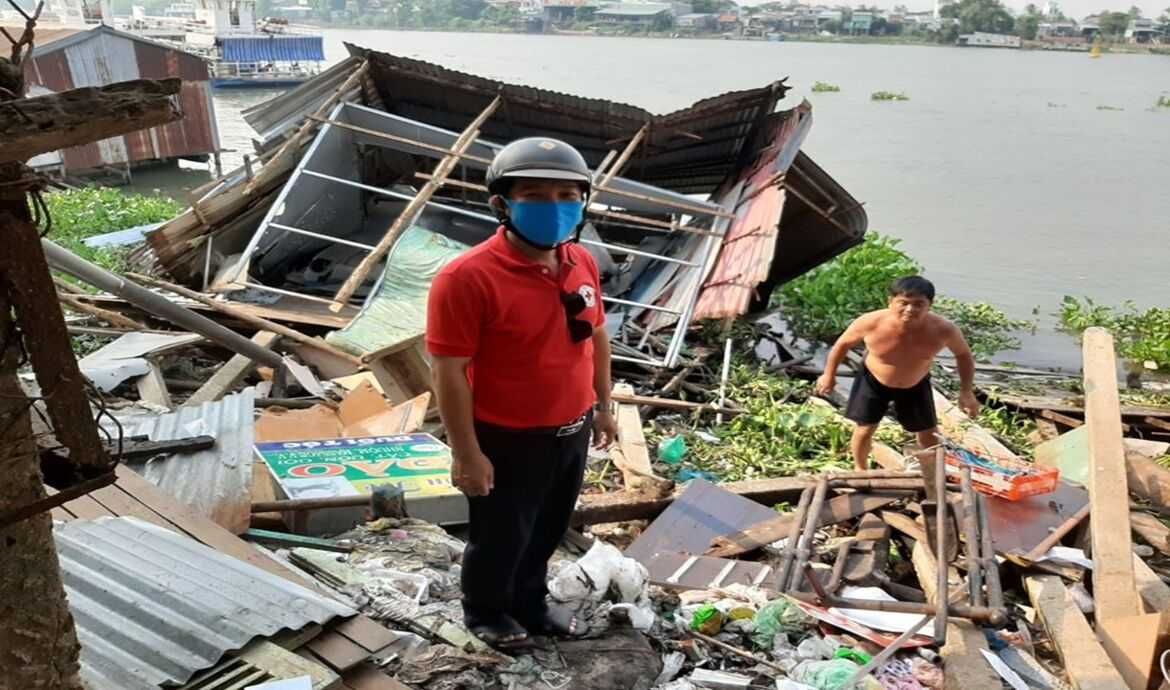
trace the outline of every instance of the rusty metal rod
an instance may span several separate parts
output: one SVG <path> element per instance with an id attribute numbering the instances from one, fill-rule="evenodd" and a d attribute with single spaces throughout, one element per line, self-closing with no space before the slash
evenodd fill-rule
<path id="1" fill-rule="evenodd" d="M 836 557 L 830 577 L 824 588 L 830 593 L 835 593 L 840 586 L 849 552 L 852 545 L 852 541 L 846 541 L 838 546 Z"/>
<path id="2" fill-rule="evenodd" d="M 881 601 L 846 598 L 826 593 L 825 597 L 818 597 L 817 593 L 797 592 L 789 592 L 784 595 L 793 599 L 812 604 L 828 607 L 926 615 L 936 615 L 936 604 L 919 602 Z M 946 606 L 948 615 L 996 627 L 1001 626 L 1007 622 L 1007 614 L 1005 610 L 985 606 L 977 607 L 967 604 L 951 603 Z"/>
<path id="3" fill-rule="evenodd" d="M 1035 562 L 1041 558 L 1066 535 L 1090 514 L 1090 504 L 1086 503 L 1079 511 L 1059 526 L 1033 549 L 1026 554 L 1023 558 L 1031 562 Z"/>
<path id="4" fill-rule="evenodd" d="M 822 477 L 817 484 L 807 513 L 803 530 L 797 548 L 797 565 L 789 577 L 788 591 L 798 591 L 803 569 L 808 562 L 811 551 L 811 546 L 816 530 L 819 525 L 821 512 L 828 489 L 828 482 L 826 478 Z"/>
<path id="5" fill-rule="evenodd" d="M 800 531 L 812 498 L 813 490 L 810 486 L 802 491 L 786 543 L 783 552 L 781 568 L 776 581 L 778 589 L 786 591 L 790 572 L 796 552 L 796 545 L 800 535 Z"/>
<path id="6" fill-rule="evenodd" d="M 998 562 L 996 561 L 989 524 L 988 505 L 988 497 L 982 494 L 978 495 L 979 510 L 979 519 L 983 572 L 987 590 L 987 602 L 990 608 L 1002 609 L 1004 604 L 1002 587 L 999 575 Z"/>
<path id="7" fill-rule="evenodd" d="M 938 575 L 938 599 L 945 602 L 948 598 L 948 568 L 946 540 L 947 534 L 947 514 L 949 506 L 946 489 L 946 461 L 944 449 L 940 447 L 935 450 L 934 474 L 933 478 L 936 496 L 936 538 L 937 550 L 936 555 Z M 940 609 L 935 619 L 935 642 L 940 647 L 945 644 L 947 625 L 947 608 L 944 604 Z"/>
<path id="8" fill-rule="evenodd" d="M 971 482 L 971 473 L 969 465 L 961 468 L 960 483 L 963 502 L 963 527 L 966 544 L 966 556 L 969 596 L 972 605 L 979 606 L 983 604 L 983 593 L 982 562 L 979 556 L 981 548 L 978 526 L 976 498 Z"/>

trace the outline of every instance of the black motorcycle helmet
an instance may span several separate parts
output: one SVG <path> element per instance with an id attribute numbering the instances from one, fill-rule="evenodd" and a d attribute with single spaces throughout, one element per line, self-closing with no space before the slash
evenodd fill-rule
<path id="1" fill-rule="evenodd" d="M 588 196 L 591 190 L 592 174 L 584 158 L 574 147 L 560 140 L 542 137 L 522 138 L 512 142 L 499 151 L 490 164 L 486 174 L 486 185 L 491 193 L 506 196 L 513 181 L 520 178 L 566 180 L 577 182 L 584 196 Z"/>

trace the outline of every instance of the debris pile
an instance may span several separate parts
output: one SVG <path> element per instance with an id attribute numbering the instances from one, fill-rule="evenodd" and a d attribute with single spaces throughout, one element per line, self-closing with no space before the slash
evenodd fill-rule
<path id="1" fill-rule="evenodd" d="M 247 114 L 259 135 L 255 160 L 196 193 L 190 211 L 148 233 L 132 255 L 138 271 L 116 276 L 44 240 L 48 264 L 102 292 L 61 291 L 70 332 L 103 339 L 76 364 L 99 392 L 94 416 L 116 468 L 96 478 L 81 471 L 57 397 L 27 377 L 46 482 L 52 489 L 42 506 L 83 536 L 89 520 L 143 521 L 173 533 L 183 549 L 204 549 L 327 602 L 335 615 L 236 639 L 167 681 L 212 688 L 218 673 L 259 673 L 253 681 L 309 677 L 310 687 L 413 688 L 774 688 L 785 689 L 1157 687 L 1170 633 L 1170 542 L 1167 456 L 1170 407 L 1122 402 L 1109 334 L 1086 333 L 1083 391 L 1071 399 L 1003 389 L 1005 375 L 1045 385 L 1059 373 L 983 369 L 978 383 L 997 406 L 1036 417 L 1036 443 L 1010 448 L 935 391 L 943 439 L 934 448 L 916 449 L 896 430 L 883 432 L 873 454 L 881 469 L 847 471 L 850 425 L 832 403 L 809 396 L 824 358 L 741 318 L 758 311 L 772 289 L 860 241 L 866 225 L 861 205 L 799 150 L 811 124 L 809 105 L 773 113 L 785 84 L 717 96 L 670 115 L 497 82 L 354 47 L 351 59 Z M 594 167 L 595 192 L 581 241 L 598 258 L 614 356 L 619 439 L 610 452 L 594 454 L 569 534 L 550 571 L 550 596 L 576 610 L 588 631 L 577 640 L 534 639 L 529 647 L 502 653 L 472 636 L 463 624 L 459 587 L 467 502 L 449 481 L 450 454 L 436 410 L 423 338 L 429 282 L 446 263 L 496 231 L 481 178 L 500 141 L 533 134 L 571 139 Z M 238 649 L 258 637 L 303 662 L 284 677 Z M 116 564 L 133 545 L 94 537 L 86 544 Z M 93 687 L 140 687 L 139 677 Z"/>

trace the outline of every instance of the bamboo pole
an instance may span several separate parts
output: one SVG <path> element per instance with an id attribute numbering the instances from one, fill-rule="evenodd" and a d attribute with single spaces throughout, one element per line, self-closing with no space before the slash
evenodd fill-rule
<path id="1" fill-rule="evenodd" d="M 116 312 L 83 302 L 77 294 L 58 290 L 57 295 L 59 301 L 78 311 L 83 312 L 117 327 L 140 331 L 148 330 L 147 326 Z"/>
<path id="2" fill-rule="evenodd" d="M 617 159 L 615 163 L 605 172 L 605 175 L 600 182 L 600 187 L 606 187 L 626 164 L 645 136 L 649 128 L 649 123 L 646 123 L 638 130 Z"/>
<path id="3" fill-rule="evenodd" d="M 460 160 L 459 155 L 463 154 L 475 141 L 482 126 L 498 108 L 503 100 L 497 95 L 460 135 L 453 147 L 454 153 L 443 158 L 435 168 L 434 178 L 426 184 L 397 217 L 382 239 L 371 252 L 366 255 L 335 296 L 330 310 L 336 313 L 345 308 L 351 296 L 385 255 L 434 194 L 442 187 L 447 177 L 454 169 Z"/>

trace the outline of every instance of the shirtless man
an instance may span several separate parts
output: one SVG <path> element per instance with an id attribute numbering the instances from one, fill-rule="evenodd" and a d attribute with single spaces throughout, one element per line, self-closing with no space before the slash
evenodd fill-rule
<path id="1" fill-rule="evenodd" d="M 829 395 L 836 385 L 836 371 L 850 350 L 863 342 L 867 350 L 862 369 L 854 379 L 845 416 L 857 424 L 851 439 L 851 450 L 857 470 L 866 470 L 877 425 L 893 402 L 897 420 L 909 432 L 915 433 L 921 448 L 937 445 L 937 423 L 930 372 L 934 357 L 945 347 L 955 355 L 961 386 L 959 406 L 971 416 L 978 414 L 979 404 L 973 393 L 975 362 L 971 351 L 960 330 L 948 320 L 930 312 L 935 293 L 932 283 L 919 275 L 898 279 L 891 287 L 888 307 L 857 318 L 836 342 L 828 356 L 825 371 L 816 383 L 816 393 Z"/>

